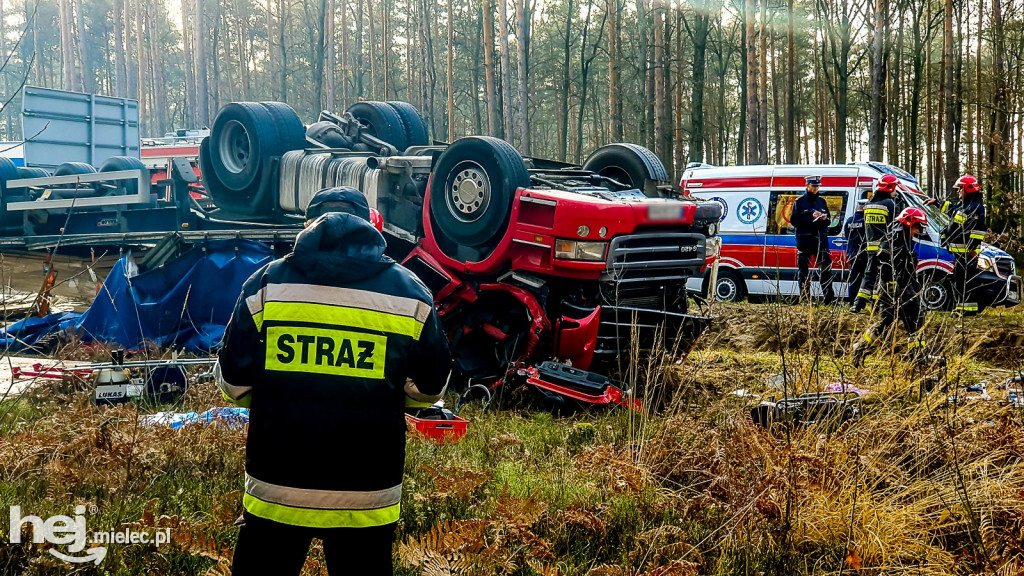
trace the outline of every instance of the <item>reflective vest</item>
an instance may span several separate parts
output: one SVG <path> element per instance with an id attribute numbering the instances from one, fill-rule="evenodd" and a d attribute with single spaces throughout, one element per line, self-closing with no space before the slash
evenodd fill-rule
<path id="1" fill-rule="evenodd" d="M 895 204 L 891 197 L 887 194 L 878 192 L 870 203 L 865 206 L 864 211 L 866 250 L 870 253 L 876 253 L 881 250 L 888 249 L 889 241 L 890 226 L 894 220 Z"/>
<path id="2" fill-rule="evenodd" d="M 941 236 L 945 247 L 953 254 L 973 254 L 979 251 L 987 229 L 987 215 L 981 193 L 973 193 L 965 196 L 964 201 L 954 202 L 947 201 L 942 206 L 941 211 L 952 219 L 944 228 Z"/>
<path id="3" fill-rule="evenodd" d="M 225 334 L 217 368 L 219 386 L 227 399 L 250 406 L 243 505 L 250 514 L 286 524 L 310 527 L 365 527 L 391 524 L 399 519 L 404 467 L 405 432 L 404 402 L 408 394 L 420 401 L 435 401 L 443 391 L 450 369 L 450 354 L 429 292 L 413 274 L 383 255 L 383 238 L 367 223 L 347 214 L 329 214 L 298 235 L 294 254 L 273 262 L 247 280 Z"/>

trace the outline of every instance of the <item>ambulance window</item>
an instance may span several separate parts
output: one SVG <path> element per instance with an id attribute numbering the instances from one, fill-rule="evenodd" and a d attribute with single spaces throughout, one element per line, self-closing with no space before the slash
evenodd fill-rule
<path id="1" fill-rule="evenodd" d="M 772 192 L 770 196 L 769 215 L 766 232 L 768 234 L 795 234 L 795 230 L 790 223 L 794 204 L 797 198 L 803 195 L 803 191 L 797 192 Z M 834 191 L 822 191 L 821 194 L 825 199 L 832 215 L 832 219 L 828 233 L 832 236 L 840 235 L 845 222 L 848 197 L 848 191 Z"/>

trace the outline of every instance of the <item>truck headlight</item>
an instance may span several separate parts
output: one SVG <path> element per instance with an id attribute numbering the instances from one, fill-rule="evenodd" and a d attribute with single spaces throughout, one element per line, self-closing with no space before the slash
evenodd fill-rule
<path id="1" fill-rule="evenodd" d="M 991 270 L 995 268 L 995 261 L 991 257 L 984 255 L 979 255 L 977 266 L 980 270 L 985 271 Z"/>
<path id="2" fill-rule="evenodd" d="M 571 260 L 598 261 L 603 261 L 605 257 L 606 242 L 583 242 L 559 239 L 555 241 L 555 258 Z"/>

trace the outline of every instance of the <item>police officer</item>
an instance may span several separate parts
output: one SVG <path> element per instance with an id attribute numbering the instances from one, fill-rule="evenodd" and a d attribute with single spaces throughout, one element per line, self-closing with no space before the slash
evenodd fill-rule
<path id="1" fill-rule="evenodd" d="M 831 258 L 828 240 L 828 230 L 831 223 L 831 217 L 826 200 L 819 195 L 821 180 L 820 176 L 809 176 L 805 178 L 806 192 L 796 200 L 792 211 L 791 222 L 796 230 L 796 241 L 798 253 L 798 281 L 801 299 L 807 301 L 810 297 L 810 283 L 809 270 L 811 257 L 815 258 L 820 272 L 819 281 L 826 304 L 832 304 L 836 298 L 832 283 L 833 279 Z"/>
<path id="2" fill-rule="evenodd" d="M 224 336 L 217 369 L 218 384 L 227 400 L 251 407 L 247 442 L 243 522 L 234 554 L 233 574 L 300 574 L 312 538 L 321 538 L 330 574 L 391 575 L 395 523 L 399 519 L 405 451 L 404 399 L 408 396 L 422 402 L 434 402 L 442 395 L 450 372 L 450 353 L 429 292 L 416 276 L 384 255 L 385 239 L 371 224 L 366 197 L 351 187 L 318 191 L 307 208 L 308 227 L 298 235 L 292 253 L 263 267 L 246 281 Z"/>
<path id="3" fill-rule="evenodd" d="M 864 334 L 863 340 L 855 345 L 853 353 L 854 364 L 860 366 L 871 349 L 887 338 L 898 320 L 902 323 L 908 334 L 907 351 L 921 361 L 925 358 L 925 341 L 920 332 L 923 326 L 920 301 L 921 288 L 916 271 L 918 260 L 914 244 L 914 237 L 922 233 L 927 225 L 927 216 L 921 208 L 909 207 L 901 211 L 892 227 L 891 242 L 885 255 L 881 260 L 880 275 L 879 321 Z"/>
<path id="4" fill-rule="evenodd" d="M 887 257 L 886 252 L 890 243 L 888 237 L 896 212 L 893 198 L 899 179 L 893 174 L 885 174 L 878 181 L 870 202 L 864 209 L 866 248 L 868 259 L 863 280 L 857 292 L 857 298 L 851 311 L 855 313 L 860 312 L 870 302 L 879 298 L 877 287 L 879 270 L 882 261 Z"/>
<path id="5" fill-rule="evenodd" d="M 869 200 L 868 192 L 864 192 L 862 197 L 858 201 L 857 208 L 855 214 L 848 218 L 844 226 L 844 235 L 847 241 L 846 248 L 847 261 L 850 265 L 850 272 L 848 280 L 847 301 L 851 306 L 855 303 L 857 293 L 864 275 L 869 255 L 865 249 L 864 224 L 864 209 Z"/>
<path id="6" fill-rule="evenodd" d="M 954 284 L 953 291 L 957 302 L 955 312 L 965 315 L 971 315 L 979 313 L 979 306 L 975 296 L 978 257 L 987 228 L 987 215 L 982 192 L 978 180 L 969 174 L 959 177 L 954 186 L 960 199 L 955 202 L 945 201 L 940 210 L 952 219 L 941 232 L 943 244 L 954 256 Z M 933 204 L 939 203 L 934 199 L 928 199 L 926 203 Z"/>

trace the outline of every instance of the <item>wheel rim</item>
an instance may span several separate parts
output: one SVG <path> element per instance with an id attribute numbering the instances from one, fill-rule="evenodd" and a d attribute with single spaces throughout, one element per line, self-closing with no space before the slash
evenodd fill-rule
<path id="1" fill-rule="evenodd" d="M 930 310 L 938 310 L 943 308 L 947 300 L 948 296 L 946 288 L 940 283 L 930 283 L 925 288 L 923 296 L 923 300 L 926 308 Z"/>
<path id="2" fill-rule="evenodd" d="M 486 212 L 491 200 L 492 193 L 490 180 L 485 170 L 477 162 L 465 161 L 456 165 L 448 179 L 445 196 L 450 213 L 459 221 L 468 223 L 476 221 Z"/>
<path id="3" fill-rule="evenodd" d="M 240 122 L 232 120 L 225 125 L 222 137 L 219 142 L 219 155 L 225 167 L 231 172 L 236 174 L 242 172 L 249 162 L 251 150 L 251 142 L 248 132 Z"/>
<path id="4" fill-rule="evenodd" d="M 629 174 L 623 169 L 616 167 L 610 167 L 603 170 L 599 173 L 602 176 L 606 177 L 633 188 L 639 188 L 632 180 Z"/>
<path id="5" fill-rule="evenodd" d="M 733 279 L 729 278 L 720 278 L 716 284 L 716 297 L 721 301 L 734 301 L 738 294 L 738 287 Z"/>

